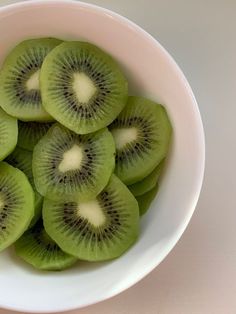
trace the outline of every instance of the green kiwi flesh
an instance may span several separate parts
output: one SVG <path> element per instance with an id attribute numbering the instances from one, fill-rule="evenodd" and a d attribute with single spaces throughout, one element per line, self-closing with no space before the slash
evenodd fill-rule
<path id="1" fill-rule="evenodd" d="M 100 261 L 112 259 L 117 257 L 124 253 L 136 240 L 139 232 L 139 214 L 138 203 L 132 194 L 124 184 L 113 174 L 108 184 L 102 192 L 94 199 L 84 203 L 82 202 L 51 201 L 45 198 L 43 208 L 43 217 L 45 230 L 60 247 L 67 253 L 75 256 L 80 259 L 91 261 Z"/>
<path id="2" fill-rule="evenodd" d="M 158 189 L 159 187 L 157 183 L 156 186 L 151 190 L 142 195 L 136 196 L 137 202 L 138 200 L 140 216 L 144 215 L 148 210 L 158 191 Z"/>
<path id="3" fill-rule="evenodd" d="M 33 190 L 27 178 L 23 172 L 18 169 L 13 167 L 5 162 L 0 162 L 0 251 L 1 251 L 16 241 L 24 232 L 28 227 L 33 217 L 34 213 L 34 195 Z"/>
<path id="4" fill-rule="evenodd" d="M 113 135 L 116 147 L 116 164 L 115 173 L 125 184 L 130 185 L 141 180 L 151 173 L 155 168 L 167 155 L 171 136 L 171 126 L 166 112 L 163 106 L 144 98 L 131 96 L 128 101 L 125 107 L 118 117 L 112 123 L 109 128 Z"/>
<path id="5" fill-rule="evenodd" d="M 57 121 L 78 134 L 86 134 L 102 128 L 110 124 L 120 112 L 124 106 L 126 102 L 128 94 L 128 84 L 117 63 L 106 53 L 94 45 L 84 42 L 64 42 L 51 51 L 46 57 L 41 70 L 40 77 L 43 105 L 46 111 L 50 113 Z"/>
<path id="6" fill-rule="evenodd" d="M 9 164 L 18 169 L 24 172 L 24 173 L 27 177 L 34 191 L 35 195 L 35 209 L 34 216 L 30 224 L 30 227 L 40 218 L 42 210 L 43 197 L 38 193 L 35 187 L 34 182 L 32 170 L 32 152 L 23 149 L 17 146 L 15 150 L 8 156 L 6 160 Z"/>
<path id="7" fill-rule="evenodd" d="M 47 132 L 52 125 L 52 123 L 48 123 L 30 122 L 23 122 L 19 120 L 18 123 L 18 130 L 19 128 L 18 135 L 18 140 L 17 145 L 22 148 L 25 149 L 32 151 L 37 143 Z"/>
<path id="8" fill-rule="evenodd" d="M 14 118 L 10 116 L 6 113 L 0 108 L 0 160 L 2 160 L 11 153 L 14 149 L 17 143 L 18 129 L 17 123 L 17 119 Z"/>
<path id="9" fill-rule="evenodd" d="M 155 187 L 158 181 L 162 171 L 164 164 L 164 159 L 150 174 L 141 181 L 140 181 L 128 186 L 129 189 L 135 197 L 136 196 L 142 195 L 151 190 Z"/>
<path id="10" fill-rule="evenodd" d="M 115 149 L 113 137 L 106 127 L 96 132 L 85 135 L 79 135 L 65 128 L 59 124 L 54 124 L 43 138 L 38 143 L 35 147 L 33 153 L 33 174 L 36 187 L 40 194 L 50 199 L 63 199 L 72 200 L 76 199 L 85 200 L 93 198 L 101 192 L 108 182 L 111 175 L 114 169 L 115 163 Z"/>
<path id="11" fill-rule="evenodd" d="M 63 252 L 55 242 L 49 237 L 44 228 L 42 219 L 39 220 L 33 227 L 29 229 L 17 240 L 15 244 L 15 248 L 16 254 L 20 257 L 26 262 L 30 264 L 37 269 L 44 270 L 62 270 L 71 266 L 77 261 L 77 258 Z"/>
<path id="12" fill-rule="evenodd" d="M 24 41 L 17 45 L 9 54 L 5 60 L 0 73 L 0 103 L 3 109 L 10 115 L 24 121 L 50 121 L 54 119 L 44 110 L 42 106 L 39 78 L 40 70 L 45 57 L 54 47 L 61 43 L 61 41 L 54 38 L 41 38 L 37 39 L 32 39 Z"/>

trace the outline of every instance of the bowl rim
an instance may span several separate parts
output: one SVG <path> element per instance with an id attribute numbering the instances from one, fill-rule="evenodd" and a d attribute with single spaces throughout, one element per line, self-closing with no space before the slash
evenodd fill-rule
<path id="1" fill-rule="evenodd" d="M 107 9 L 97 5 L 75 0 L 25 0 L 10 4 L 6 4 L 0 7 L 0 20 L 2 14 L 8 14 L 15 10 L 39 6 L 47 7 L 48 6 L 59 6 L 68 5 L 75 6 L 92 11 L 97 14 L 104 15 L 104 14 L 114 19 L 118 23 L 123 24 L 132 29 L 136 33 L 142 34 L 151 44 L 156 46 L 166 57 L 169 63 L 175 70 L 179 77 L 182 81 L 192 103 L 193 107 L 192 107 L 198 127 L 198 140 L 201 144 L 199 154 L 199 173 L 195 183 L 195 194 L 193 198 L 191 206 L 182 223 L 175 233 L 175 237 L 162 253 L 162 254 L 158 261 L 149 264 L 149 266 L 131 282 L 128 283 L 125 288 L 121 288 L 112 289 L 112 292 L 108 291 L 104 295 L 103 297 L 87 303 L 80 307 L 73 306 L 69 307 L 67 306 L 63 308 L 60 305 L 59 309 L 55 306 L 53 310 L 42 310 L 39 312 L 34 309 L 34 313 L 53 313 L 73 310 L 86 307 L 106 300 L 117 295 L 131 287 L 141 280 L 156 268 L 172 250 L 177 243 L 187 227 L 196 207 L 200 194 L 204 177 L 205 163 L 205 138 L 202 120 L 195 96 L 183 72 L 171 55 L 156 39 L 141 27 L 127 18 L 109 9 Z M 0 307 L 9 310 L 31 313 L 33 309 L 25 308 L 20 308 L 16 306 L 8 304 L 0 304 Z"/>

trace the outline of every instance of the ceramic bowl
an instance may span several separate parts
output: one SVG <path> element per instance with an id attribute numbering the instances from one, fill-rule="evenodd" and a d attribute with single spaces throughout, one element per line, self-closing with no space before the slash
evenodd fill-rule
<path id="1" fill-rule="evenodd" d="M 91 263 L 79 262 L 74 268 L 60 272 L 41 272 L 33 269 L 16 258 L 11 250 L 6 250 L 0 254 L 0 307 L 26 312 L 59 312 L 83 307 L 104 300 L 121 292 L 138 282 L 158 265 L 172 249 L 184 231 L 194 211 L 199 195 L 202 183 L 204 168 L 204 139 L 203 128 L 197 104 L 192 91 L 186 79 L 178 66 L 166 50 L 152 37 L 137 25 L 125 18 L 108 10 L 92 5 L 71 1 L 44 0 L 22 2 L 0 8 L 0 64 L 9 52 L 17 43 L 25 39 L 46 36 L 53 36 L 68 40 L 73 39 L 88 41 L 97 45 L 112 55 L 120 64 L 130 83 L 130 94 L 142 95 L 161 103 L 166 107 L 173 126 L 173 139 L 169 156 L 161 182 L 159 192 L 149 211 L 141 220 L 141 233 L 138 241 L 127 253 L 115 260 L 103 263 Z"/>

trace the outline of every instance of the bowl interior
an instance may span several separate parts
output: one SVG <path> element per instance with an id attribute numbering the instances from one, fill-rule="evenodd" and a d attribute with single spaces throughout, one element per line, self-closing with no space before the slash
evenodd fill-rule
<path id="1" fill-rule="evenodd" d="M 204 142 L 202 126 L 198 108 L 188 83 L 175 63 L 167 53 L 154 39 L 131 22 L 109 11 L 90 5 L 77 2 L 49 1 L 37 1 L 33 3 L 28 2 L 0 9 L 0 65 L 11 48 L 24 39 L 45 36 L 53 36 L 65 39 L 75 39 L 89 41 L 99 46 L 115 57 L 120 63 L 130 83 L 130 94 L 137 94 L 145 96 L 165 105 L 169 114 L 174 130 L 172 146 L 166 169 L 161 182 L 158 198 L 154 201 L 150 210 L 141 220 L 141 232 L 139 240 L 127 253 L 120 258 L 110 262 L 89 264 L 82 262 L 72 269 L 58 273 L 36 271 L 26 265 L 16 258 L 13 251 L 8 250 L 0 254 L 0 282 L 4 289 L 0 295 L 0 307 L 33 312 L 46 312 L 67 310 L 80 307 L 103 300 L 122 291 L 142 278 L 156 266 L 168 253 L 176 243 L 189 222 L 198 198 L 202 181 L 204 165 Z"/>

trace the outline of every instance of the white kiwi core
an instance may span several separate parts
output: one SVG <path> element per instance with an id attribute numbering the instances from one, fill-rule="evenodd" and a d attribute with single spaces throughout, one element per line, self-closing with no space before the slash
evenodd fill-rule
<path id="1" fill-rule="evenodd" d="M 26 87 L 28 91 L 34 90 L 38 90 L 40 89 L 39 80 L 40 70 L 37 70 L 37 71 L 33 73 L 27 81 L 26 83 Z"/>
<path id="2" fill-rule="evenodd" d="M 70 171 L 80 169 L 83 158 L 83 148 L 75 144 L 70 149 L 63 154 L 63 158 L 59 165 L 59 171 L 63 172 L 64 173 L 68 171 Z"/>
<path id="3" fill-rule="evenodd" d="M 93 97 L 97 90 L 97 89 L 93 81 L 83 72 L 77 72 L 73 74 L 73 80 L 72 87 L 76 95 L 77 99 L 80 103 L 88 103 L 92 97 Z"/>
<path id="4" fill-rule="evenodd" d="M 2 196 L 0 196 L 0 213 L 3 208 L 5 204 L 4 199 L 3 200 Z"/>
<path id="5" fill-rule="evenodd" d="M 78 212 L 79 216 L 83 218 L 88 220 L 93 226 L 97 227 L 101 226 L 105 223 L 106 219 L 106 218 L 102 209 L 100 206 L 99 202 L 96 200 L 92 200 L 88 202 L 80 203 L 78 206 Z"/>
<path id="6" fill-rule="evenodd" d="M 133 142 L 137 140 L 138 136 L 138 129 L 134 127 L 130 127 L 132 128 L 121 128 L 115 129 L 111 131 L 114 138 L 116 148 L 118 149 L 122 149 L 124 147 L 128 144 Z"/>

